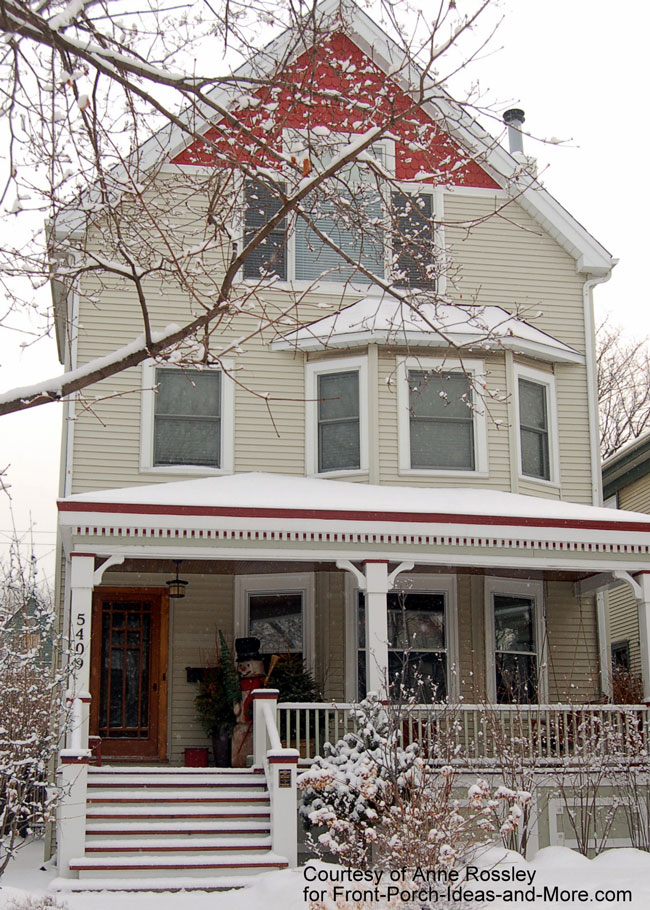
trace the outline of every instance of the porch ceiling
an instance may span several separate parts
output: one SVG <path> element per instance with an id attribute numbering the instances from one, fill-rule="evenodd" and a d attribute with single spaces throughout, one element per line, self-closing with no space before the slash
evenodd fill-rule
<path id="1" fill-rule="evenodd" d="M 232 559 L 331 562 L 341 559 L 410 559 L 426 565 L 503 566 L 518 568 L 601 571 L 618 567 L 636 571 L 650 568 L 650 516 L 490 490 L 382 486 L 272 474 L 240 474 L 79 494 L 59 501 L 59 521 L 67 548 L 101 554 L 123 554 L 132 558 Z"/>

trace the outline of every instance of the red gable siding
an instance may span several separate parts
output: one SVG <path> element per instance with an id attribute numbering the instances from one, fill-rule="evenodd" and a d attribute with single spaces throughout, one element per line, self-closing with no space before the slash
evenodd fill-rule
<path id="1" fill-rule="evenodd" d="M 388 135 L 395 140 L 395 166 L 397 179 L 492 188 L 499 185 L 420 109 L 345 35 L 336 33 L 318 46 L 305 53 L 293 64 L 277 74 L 273 87 L 265 87 L 252 93 L 243 105 L 232 108 L 232 113 L 243 125 L 245 129 L 233 125 L 224 118 L 207 132 L 206 137 L 214 146 L 196 141 L 173 159 L 172 163 L 182 165 L 214 165 L 225 166 L 238 162 L 249 161 L 280 169 L 282 164 L 261 149 L 257 138 L 281 151 L 283 129 L 310 129 L 326 127 L 333 132 L 358 133 L 391 117 L 394 123 Z"/>

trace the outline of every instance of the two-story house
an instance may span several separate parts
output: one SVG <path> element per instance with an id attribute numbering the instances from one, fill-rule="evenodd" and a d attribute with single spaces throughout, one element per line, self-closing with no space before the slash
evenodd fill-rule
<path id="1" fill-rule="evenodd" d="M 240 304 L 218 328 L 218 357 L 202 368 L 156 359 L 101 382 L 92 408 L 69 405 L 64 434 L 59 512 L 62 545 L 61 610 L 75 650 L 73 721 L 61 767 L 67 786 L 58 833 L 61 875 L 103 879 L 125 874 L 211 875 L 295 861 L 295 848 L 280 830 L 286 788 L 295 801 L 295 761 L 312 755 L 323 735 L 335 736 L 349 702 L 418 674 L 428 680 L 431 699 L 473 705 L 555 706 L 600 701 L 604 627 L 594 593 L 612 574 L 650 570 L 650 518 L 601 508 L 591 292 L 612 271 L 612 256 L 530 174 L 521 151 L 503 149 L 440 89 L 380 134 L 364 158 L 339 171 L 339 209 L 326 199 L 314 215 L 277 219 L 239 272 Z M 256 734 L 256 772 L 220 772 L 235 811 L 222 810 L 208 770 L 180 773 L 185 749 L 207 744 L 194 712 L 195 687 L 185 669 L 213 662 L 216 629 L 229 638 L 258 637 L 263 654 L 292 652 L 305 660 L 323 694 L 323 704 L 290 709 L 294 741 L 279 744 L 270 712 L 259 706 L 259 722 L 269 726 L 271 814 L 260 768 L 263 733 Z M 350 3 L 315 47 L 296 46 L 284 87 L 308 73 L 322 80 L 323 96 L 308 109 L 288 112 L 282 92 L 264 104 L 265 132 L 288 154 L 299 144 L 310 150 L 302 179 L 308 179 L 365 131 L 366 92 L 410 111 L 414 100 L 395 74 L 396 47 L 375 23 Z M 69 371 L 127 343 L 141 331 L 136 291 L 88 271 L 68 298 L 58 340 Z M 195 206 L 197 181 L 213 171 L 230 126 L 211 122 L 206 146 L 172 133 L 156 145 L 157 179 L 178 189 L 178 209 L 168 214 L 185 236 L 204 236 L 206 207 Z M 241 176 L 228 199 L 230 225 L 213 268 L 224 269 L 236 250 L 254 241 L 280 210 L 285 177 L 276 161 L 277 176 Z M 150 314 L 154 331 L 186 318 L 193 306 L 181 289 L 161 287 Z M 194 848 L 157 840 L 180 830 L 199 802 L 204 843 Z M 364 73 L 353 122 L 340 106 L 340 79 Z M 365 240 L 341 214 L 341 198 L 358 206 L 369 228 Z M 237 814 L 237 788 L 260 793 L 262 820 L 255 826 L 250 801 Z M 87 736 L 99 737 L 106 768 L 88 770 Z M 101 213 L 82 241 L 86 249 L 98 247 Z M 406 242 L 414 232 L 425 239 L 421 258 L 409 253 Z M 240 124 L 259 113 L 259 99 L 239 112 Z M 287 34 L 264 52 L 270 58 L 288 45 Z M 646 611 L 650 595 L 641 574 L 638 595 Z M 330 15 L 340 4 L 324 0 L 319 14 Z M 331 141 L 319 159 L 317 138 Z"/>

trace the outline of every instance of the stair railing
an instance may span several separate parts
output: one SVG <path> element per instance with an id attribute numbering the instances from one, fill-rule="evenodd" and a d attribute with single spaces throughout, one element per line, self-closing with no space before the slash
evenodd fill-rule
<path id="1" fill-rule="evenodd" d="M 297 788 L 296 781 L 299 753 L 297 749 L 283 747 L 276 722 L 279 691 L 274 689 L 257 689 L 252 691 L 253 703 L 253 727 L 254 767 L 265 771 L 270 796 L 272 852 L 287 858 L 290 867 L 297 866 Z"/>
<path id="2" fill-rule="evenodd" d="M 69 713 L 66 733 L 67 747 L 60 751 L 57 772 L 57 785 L 59 796 L 57 812 L 57 852 L 58 872 L 60 877 L 75 877 L 70 870 L 70 860 L 85 855 L 86 806 L 88 766 L 91 754 L 88 745 L 88 732 L 90 696 L 86 693 L 74 694 L 66 698 Z"/>

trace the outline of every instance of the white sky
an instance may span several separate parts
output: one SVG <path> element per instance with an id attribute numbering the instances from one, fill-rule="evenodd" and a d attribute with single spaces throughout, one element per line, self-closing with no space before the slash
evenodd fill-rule
<path id="1" fill-rule="evenodd" d="M 499 5 L 505 19 L 492 43 L 492 52 L 455 80 L 454 87 L 467 85 L 470 74 L 500 111 L 519 105 L 526 111 L 526 127 L 534 137 L 557 137 L 569 141 L 560 148 L 527 138 L 524 150 L 537 157 L 544 182 L 553 195 L 620 261 L 609 283 L 596 289 L 597 316 L 609 311 L 635 337 L 650 335 L 649 290 L 641 272 L 647 255 L 649 195 L 645 171 L 649 131 L 644 99 L 648 88 L 648 56 L 647 37 L 650 32 L 650 4 L 634 0 L 613 4 L 607 0 L 507 0 Z M 8 465 L 16 527 L 23 533 L 33 520 L 36 554 L 43 559 L 43 575 L 52 579 L 58 485 L 61 406 L 50 405 L 0 419 L 0 468 Z M 19 336 L 3 333 L 0 352 L 0 389 L 31 383 L 59 372 L 54 341 L 47 340 L 21 351 Z M 0 495 L 0 555 L 12 521 L 6 498 Z M 458 0 L 459 9 L 469 5 Z"/>

